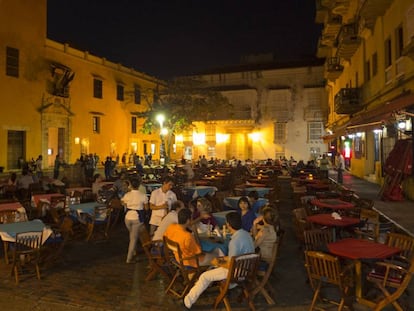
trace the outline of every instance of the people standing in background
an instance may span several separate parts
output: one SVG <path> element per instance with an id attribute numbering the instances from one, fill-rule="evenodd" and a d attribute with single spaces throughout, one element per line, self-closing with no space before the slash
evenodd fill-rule
<path id="1" fill-rule="evenodd" d="M 341 184 L 343 183 L 343 172 L 345 169 L 345 161 L 344 157 L 341 152 L 339 152 L 337 158 L 337 174 L 338 172 L 337 178 L 337 182 Z"/>
<path id="2" fill-rule="evenodd" d="M 327 179 L 329 174 L 328 175 L 329 168 L 329 164 L 330 164 L 328 159 L 326 156 L 326 154 L 323 154 L 321 160 L 320 158 L 319 166 L 320 174 L 322 179 Z"/>
<path id="3" fill-rule="evenodd" d="M 42 155 L 39 155 L 37 159 L 36 160 L 35 165 L 36 173 L 38 180 L 42 180 L 41 179 L 43 175 Z"/>
<path id="4" fill-rule="evenodd" d="M 53 177 L 54 179 L 58 179 L 59 175 L 59 171 L 60 167 L 62 164 L 62 163 L 61 159 L 60 156 L 59 152 L 56 156 L 54 164 L 54 170 Z"/>

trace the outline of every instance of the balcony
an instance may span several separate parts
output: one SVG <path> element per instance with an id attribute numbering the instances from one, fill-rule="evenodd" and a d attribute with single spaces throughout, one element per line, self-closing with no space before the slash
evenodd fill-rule
<path id="1" fill-rule="evenodd" d="M 325 76 L 328 80 L 333 81 L 335 81 L 342 73 L 344 68 L 341 64 L 340 59 L 339 57 L 330 57 L 326 59 L 325 66 Z"/>
<path id="2" fill-rule="evenodd" d="M 358 26 L 355 22 L 351 24 L 348 24 L 341 27 L 341 29 L 337 38 L 337 56 L 348 60 L 352 57 L 358 48 L 361 42 L 361 39 L 358 34 Z"/>
<path id="3" fill-rule="evenodd" d="M 383 16 L 393 1 L 394 0 L 364 0 L 360 8 L 359 14 L 362 19 L 363 17 L 364 23 L 364 27 L 369 28 L 367 29 L 373 30 L 374 26 L 375 26 L 375 22 L 378 17 Z"/>
<path id="4" fill-rule="evenodd" d="M 334 42 L 341 28 L 342 24 L 342 17 L 339 15 L 332 14 L 328 14 L 326 17 L 323 30 L 322 31 L 322 35 L 325 40 L 330 40 Z"/>
<path id="5" fill-rule="evenodd" d="M 322 43 L 322 37 L 320 37 L 318 41 L 317 52 L 316 54 L 318 58 L 325 58 L 329 56 L 330 55 L 331 47 Z"/>
<path id="6" fill-rule="evenodd" d="M 331 7 L 332 12 L 339 15 L 344 16 L 347 14 L 350 7 L 350 4 L 351 0 L 335 0 Z"/>
<path id="7" fill-rule="evenodd" d="M 359 93 L 359 88 L 342 88 L 335 96 L 334 102 L 335 106 L 335 112 L 338 114 L 353 114 L 363 109 L 363 107 L 360 102 Z"/>
<path id="8" fill-rule="evenodd" d="M 322 1 L 324 0 L 316 0 L 316 10 L 315 23 L 319 24 L 323 24 L 325 21 L 326 17 L 328 14 L 328 8 L 322 5 Z"/>

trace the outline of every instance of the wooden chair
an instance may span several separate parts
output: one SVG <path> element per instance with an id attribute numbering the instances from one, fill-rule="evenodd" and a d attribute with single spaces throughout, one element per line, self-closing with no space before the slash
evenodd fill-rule
<path id="1" fill-rule="evenodd" d="M 380 234 L 380 216 L 378 212 L 372 209 L 362 208 L 360 212 L 360 216 L 361 224 L 355 229 L 355 233 L 358 238 L 362 238 L 372 240 L 377 242 Z"/>
<path id="2" fill-rule="evenodd" d="M 257 279 L 255 287 L 251 294 L 252 300 L 259 293 L 263 295 L 267 303 L 271 305 L 275 304 L 275 302 L 271 295 L 274 291 L 270 283 L 269 279 L 274 269 L 279 251 L 279 247 L 281 239 L 282 238 L 278 237 L 272 248 L 272 257 L 270 262 L 261 261 L 257 270 L 256 277 Z"/>
<path id="3" fill-rule="evenodd" d="M 384 274 L 380 277 L 376 274 L 371 273 L 367 276 L 367 280 L 375 285 L 382 292 L 382 297 L 375 302 L 371 302 L 371 309 L 377 311 L 383 310 L 388 305 L 392 304 L 397 311 L 403 311 L 408 309 L 402 307 L 398 301 L 401 296 L 406 290 L 411 280 L 414 273 L 414 257 L 412 255 L 408 268 L 388 262 L 378 262 L 376 265 L 384 268 Z"/>
<path id="4" fill-rule="evenodd" d="M 170 282 L 172 274 L 166 261 L 166 257 L 164 255 L 164 248 L 162 240 L 152 241 L 147 229 L 143 224 L 139 229 L 139 235 L 140 241 L 148 260 L 149 264 L 149 270 L 145 278 L 145 281 L 151 281 L 158 273 L 164 277 Z"/>
<path id="5" fill-rule="evenodd" d="M 13 245 L 13 253 L 11 275 L 13 275 L 14 273 L 16 284 L 20 283 L 19 282 L 19 276 L 22 272 L 23 265 L 26 269 L 28 265 L 34 265 L 36 272 L 36 276 L 40 281 L 40 271 L 39 264 L 40 252 L 40 248 L 42 244 L 42 231 L 39 232 L 29 232 L 17 233 L 16 237 L 16 241 Z"/>
<path id="6" fill-rule="evenodd" d="M 311 229 L 311 224 L 306 220 L 307 214 L 305 208 L 297 208 L 292 211 L 293 219 L 293 223 L 296 236 L 300 242 L 304 243 L 304 231 L 307 230 Z"/>
<path id="7" fill-rule="evenodd" d="M 386 244 L 389 246 L 398 248 L 402 251 L 397 255 L 393 257 L 395 258 L 392 259 L 396 259 L 399 261 L 403 262 L 408 265 L 414 255 L 414 238 L 410 236 L 398 233 L 395 233 L 391 232 L 387 234 L 387 239 Z"/>
<path id="8" fill-rule="evenodd" d="M 93 235 L 99 231 L 103 234 L 104 238 L 107 239 L 109 235 L 109 231 L 111 223 L 111 215 L 112 209 L 105 206 L 95 206 L 94 209 L 93 214 L 91 215 L 87 213 L 80 213 L 78 220 L 83 224 L 86 229 L 86 241 L 89 241 Z"/>
<path id="9" fill-rule="evenodd" d="M 199 263 L 199 259 L 202 254 L 198 254 L 194 256 L 188 257 L 183 257 L 179 244 L 171 240 L 164 236 L 164 250 L 167 262 L 169 265 L 171 270 L 175 272 L 170 282 L 165 291 L 165 292 L 173 295 L 181 299 L 186 295 L 205 268 L 201 267 Z M 189 260 L 195 260 L 197 266 L 189 266 L 184 263 Z"/>
<path id="10" fill-rule="evenodd" d="M 231 258 L 228 271 L 229 270 L 227 279 L 220 282 L 220 292 L 216 299 L 214 303 L 214 309 L 216 310 L 219 304 L 223 301 L 225 305 L 226 311 L 231 311 L 231 306 L 228 297 L 228 291 L 231 284 L 238 284 L 242 288 L 244 297 L 246 299 L 249 306 L 250 310 L 256 310 L 253 301 L 253 288 L 256 283 L 255 281 L 257 269 L 259 264 L 260 256 L 257 254 L 244 254 L 246 255 L 235 256 Z"/>
<path id="11" fill-rule="evenodd" d="M 337 304 L 339 311 L 343 309 L 346 303 L 350 305 L 351 301 L 347 301 L 349 289 L 352 282 L 351 272 L 353 271 L 352 266 L 348 266 L 343 270 L 337 257 L 322 252 L 314 251 L 305 251 L 305 265 L 310 283 L 314 292 L 314 294 L 311 305 L 309 309 L 311 311 L 316 309 L 325 310 L 316 306 L 317 301 L 322 298 L 320 296 L 323 285 L 333 285 L 338 288 L 341 298 L 339 302 L 329 301 L 330 303 Z"/>
<path id="12" fill-rule="evenodd" d="M 318 229 L 312 229 L 310 230 L 305 230 L 304 232 L 304 236 L 305 250 L 310 251 L 327 251 L 327 244 L 331 242 L 333 242 L 333 235 L 331 230 L 327 229 L 328 230 Z"/>
<path id="13" fill-rule="evenodd" d="M 112 210 L 111 215 L 111 229 L 116 225 L 117 225 L 120 219 L 120 217 L 124 210 L 124 206 L 123 206 L 121 201 L 118 197 L 114 197 L 107 201 L 107 207 L 111 209 Z"/>

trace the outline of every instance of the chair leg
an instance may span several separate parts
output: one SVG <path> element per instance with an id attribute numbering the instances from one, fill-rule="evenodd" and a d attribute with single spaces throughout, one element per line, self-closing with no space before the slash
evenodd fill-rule
<path id="1" fill-rule="evenodd" d="M 321 286 L 321 282 L 320 281 L 316 289 L 315 290 L 315 291 L 309 311 L 310 311 L 314 310 L 316 302 L 319 297 L 320 290 Z"/>

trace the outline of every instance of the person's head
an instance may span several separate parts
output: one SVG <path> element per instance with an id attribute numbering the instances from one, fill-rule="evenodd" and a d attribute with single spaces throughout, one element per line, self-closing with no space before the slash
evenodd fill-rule
<path id="1" fill-rule="evenodd" d="M 210 201 L 205 198 L 202 197 L 197 199 L 197 208 L 201 215 L 202 214 L 210 214 L 212 211 L 212 205 Z"/>
<path id="2" fill-rule="evenodd" d="M 136 178 L 132 178 L 130 181 L 130 184 L 132 189 L 136 190 L 138 189 L 140 185 L 140 181 L 139 179 L 135 177 Z"/>
<path id="3" fill-rule="evenodd" d="M 259 195 L 257 191 L 253 190 L 255 191 L 250 191 L 248 194 L 248 199 L 251 201 L 249 202 L 254 202 L 258 200 L 259 199 Z"/>
<path id="4" fill-rule="evenodd" d="M 184 225 L 188 224 L 191 219 L 192 214 L 191 210 L 184 208 L 180 210 L 179 209 L 178 216 L 178 224 L 183 225 Z"/>
<path id="5" fill-rule="evenodd" d="M 180 200 L 176 200 L 178 201 L 173 202 L 171 206 L 170 210 L 174 210 L 179 211 L 184 208 L 185 208 L 185 204 Z"/>
<path id="6" fill-rule="evenodd" d="M 242 223 L 241 216 L 239 213 L 235 212 L 231 212 L 227 214 L 226 215 L 226 221 L 229 226 L 234 230 L 236 231 L 241 229 L 242 227 Z"/>
<path id="7" fill-rule="evenodd" d="M 238 202 L 238 207 L 242 210 L 250 209 L 251 207 L 249 200 L 247 197 L 244 196 L 240 198 Z"/>
<path id="8" fill-rule="evenodd" d="M 266 206 L 263 210 L 262 209 L 263 219 L 265 223 L 271 225 L 275 225 L 278 219 L 278 215 L 277 210 L 269 206 Z"/>
<path id="9" fill-rule="evenodd" d="M 15 182 L 17 178 L 17 174 L 14 172 L 13 171 L 10 175 L 10 180 L 14 182 L 14 180 Z"/>
<path id="10" fill-rule="evenodd" d="M 174 181 L 172 177 L 170 176 L 166 176 L 163 181 L 162 187 L 161 187 L 163 192 L 165 193 L 166 192 L 170 190 L 171 190 L 174 185 Z"/>
<path id="11" fill-rule="evenodd" d="M 94 182 L 98 182 L 102 180 L 102 178 L 101 174 L 98 173 L 94 175 L 93 178 Z"/>

